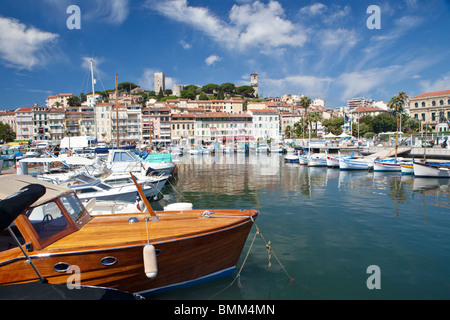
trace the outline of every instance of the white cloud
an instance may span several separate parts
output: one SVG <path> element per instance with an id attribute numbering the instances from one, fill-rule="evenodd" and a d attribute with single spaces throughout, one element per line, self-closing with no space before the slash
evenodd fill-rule
<path id="1" fill-rule="evenodd" d="M 118 25 L 122 24 L 127 18 L 129 14 L 129 0 L 98 0 L 91 3 L 95 3 L 95 7 L 89 8 L 89 10 L 85 10 L 84 8 L 81 8 L 81 11 L 83 19 L 92 20 L 99 20 L 104 21 L 111 24 Z"/>
<path id="2" fill-rule="evenodd" d="M 0 17 L 0 57 L 4 64 L 21 69 L 26 69 L 30 70 L 36 66 L 46 64 L 50 55 L 50 46 L 54 44 L 59 35 L 53 33 L 42 31 L 33 27 L 28 27 L 15 19 L 11 18 Z"/>
<path id="3" fill-rule="evenodd" d="M 435 81 L 426 80 L 420 81 L 420 88 L 421 86 L 423 92 L 433 92 L 437 91 L 450 90 L 450 74 L 447 74 L 440 78 L 435 80 Z"/>
<path id="4" fill-rule="evenodd" d="M 190 49 L 192 46 L 188 43 L 183 40 L 180 41 L 181 46 L 185 49 Z"/>
<path id="5" fill-rule="evenodd" d="M 300 13 L 304 14 L 313 15 L 317 15 L 321 14 L 326 10 L 326 6 L 324 4 L 320 3 L 315 3 L 308 6 L 304 7 L 300 10 Z"/>
<path id="6" fill-rule="evenodd" d="M 262 47 L 266 53 L 267 49 L 285 46 L 301 47 L 306 42 L 307 38 L 305 33 L 301 27 L 284 18 L 284 11 L 280 4 L 275 1 L 271 1 L 266 5 L 258 1 L 249 4 L 233 5 L 229 13 L 229 22 L 224 21 L 214 15 L 207 7 L 196 7 L 188 5 L 187 0 L 169 0 L 163 1 L 147 0 L 146 7 L 156 11 L 170 19 L 189 25 L 196 29 L 201 31 L 225 47 L 231 49 L 240 49 L 242 50 L 257 46 Z"/>
<path id="7" fill-rule="evenodd" d="M 341 99 L 343 101 L 359 96 L 366 95 L 379 87 L 384 87 L 388 79 L 394 79 L 399 80 L 402 72 L 402 67 L 397 65 L 381 68 L 375 68 L 359 71 L 350 72 L 341 74 L 336 80 L 338 84 L 344 87 L 344 91 L 342 92 Z"/>
<path id="8" fill-rule="evenodd" d="M 212 55 L 208 57 L 205 60 L 206 64 L 209 66 L 210 66 L 217 62 L 222 60 L 222 58 L 216 55 Z"/>
<path id="9" fill-rule="evenodd" d="M 318 77 L 306 75 L 293 75 L 283 78 L 275 79 L 265 78 L 261 80 L 261 84 L 265 89 L 270 91 L 265 94 L 272 95 L 277 95 L 281 92 L 282 93 L 286 93 L 303 94 L 309 97 L 323 97 L 327 95 L 328 89 L 332 79 L 327 77 Z"/>

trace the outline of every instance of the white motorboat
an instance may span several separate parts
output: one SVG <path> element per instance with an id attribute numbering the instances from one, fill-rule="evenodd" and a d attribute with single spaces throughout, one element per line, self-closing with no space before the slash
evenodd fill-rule
<path id="1" fill-rule="evenodd" d="M 133 153 L 128 150 L 114 149 L 109 150 L 108 156 L 106 162 L 106 166 L 109 170 L 117 172 L 140 172 L 144 171 L 147 176 L 151 171 L 156 171 L 162 174 L 166 175 L 170 175 L 175 168 L 175 164 L 171 162 L 162 161 L 158 163 L 146 161 L 143 160 Z"/>
<path id="2" fill-rule="evenodd" d="M 85 201 L 94 198 L 98 200 L 110 200 L 130 202 L 135 202 L 137 191 L 135 184 L 124 184 L 112 186 L 103 182 L 99 179 L 98 179 L 82 174 L 70 178 L 59 185 L 68 187 L 74 190 L 80 200 Z M 142 183 L 141 185 L 145 198 L 151 198 L 156 196 L 161 192 L 151 183 Z"/>

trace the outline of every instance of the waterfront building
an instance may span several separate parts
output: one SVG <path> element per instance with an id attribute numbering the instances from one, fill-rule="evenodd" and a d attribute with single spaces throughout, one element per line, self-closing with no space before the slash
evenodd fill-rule
<path id="1" fill-rule="evenodd" d="M 152 133 L 151 139 L 153 144 L 159 144 L 166 145 L 171 143 L 171 115 L 169 107 L 163 106 L 165 107 L 153 108 L 149 108 Z"/>
<path id="2" fill-rule="evenodd" d="M 240 114 L 234 114 L 222 112 L 207 112 L 202 114 L 199 113 L 195 115 L 195 144 L 199 144 L 208 143 L 214 141 L 225 143 L 227 140 L 232 141 L 253 139 L 252 120 L 252 116 L 246 113 Z"/>
<path id="3" fill-rule="evenodd" d="M 65 120 L 65 109 L 62 107 L 51 107 L 48 111 L 49 132 L 50 136 L 50 140 L 54 141 L 58 141 L 62 140 L 65 134 L 65 126 L 64 128 Z"/>
<path id="4" fill-rule="evenodd" d="M 33 138 L 33 108 L 19 108 L 15 110 L 16 124 L 15 133 L 16 131 L 16 140 L 23 141 L 29 140 L 30 142 Z"/>
<path id="5" fill-rule="evenodd" d="M 253 134 L 256 140 L 266 140 L 270 139 L 277 140 L 281 139 L 280 130 L 279 115 L 277 111 L 273 109 L 268 109 L 258 110 L 252 109 L 247 112 L 252 116 L 253 128 Z"/>
<path id="6" fill-rule="evenodd" d="M 49 120 L 48 118 L 49 112 L 49 108 L 45 106 L 40 106 L 36 105 L 32 108 L 33 116 L 33 140 L 50 140 Z"/>
<path id="7" fill-rule="evenodd" d="M 195 122 L 195 113 L 181 113 L 177 114 L 172 114 L 171 119 L 171 137 L 172 143 L 187 146 L 191 145 L 195 143 L 195 132 L 194 128 Z"/>
<path id="8" fill-rule="evenodd" d="M 95 115 L 96 121 L 96 131 L 97 129 L 96 137 L 99 142 L 103 142 L 110 143 L 112 139 L 111 130 L 112 127 L 111 122 L 111 114 L 114 107 L 109 103 L 97 103 L 95 108 L 96 116 Z"/>
<path id="9" fill-rule="evenodd" d="M 4 124 L 8 124 L 15 132 L 16 129 L 16 119 L 14 111 L 8 110 L 0 110 L 0 122 Z"/>
<path id="10" fill-rule="evenodd" d="M 410 116 L 421 121 L 431 127 L 434 131 L 438 132 L 449 131 L 450 111 L 450 90 L 424 93 L 413 97 L 409 99 L 409 108 Z"/>

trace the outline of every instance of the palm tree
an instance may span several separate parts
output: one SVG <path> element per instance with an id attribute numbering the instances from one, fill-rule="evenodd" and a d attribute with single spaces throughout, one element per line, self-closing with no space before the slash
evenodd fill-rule
<path id="1" fill-rule="evenodd" d="M 302 108 L 304 108 L 303 125 L 303 129 L 304 127 L 304 120 L 306 116 L 307 110 L 311 103 L 311 99 L 305 96 L 303 96 L 300 101 L 300 104 Z M 304 130 L 303 132 L 303 140 L 304 138 Z"/>
<path id="2" fill-rule="evenodd" d="M 400 100 L 401 108 L 400 113 L 401 111 L 400 118 L 400 125 L 399 130 L 402 131 L 402 116 L 404 109 L 404 107 L 408 101 L 408 96 L 405 92 L 401 91 L 397 96 L 398 96 Z"/>

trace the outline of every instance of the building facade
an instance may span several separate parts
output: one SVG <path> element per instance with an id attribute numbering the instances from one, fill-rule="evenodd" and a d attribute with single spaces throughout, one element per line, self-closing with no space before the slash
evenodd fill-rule
<path id="1" fill-rule="evenodd" d="M 430 126 L 434 131 L 438 132 L 449 131 L 450 109 L 450 90 L 443 90 L 445 91 L 432 92 L 420 94 L 409 99 L 409 110 L 410 116 Z"/>

